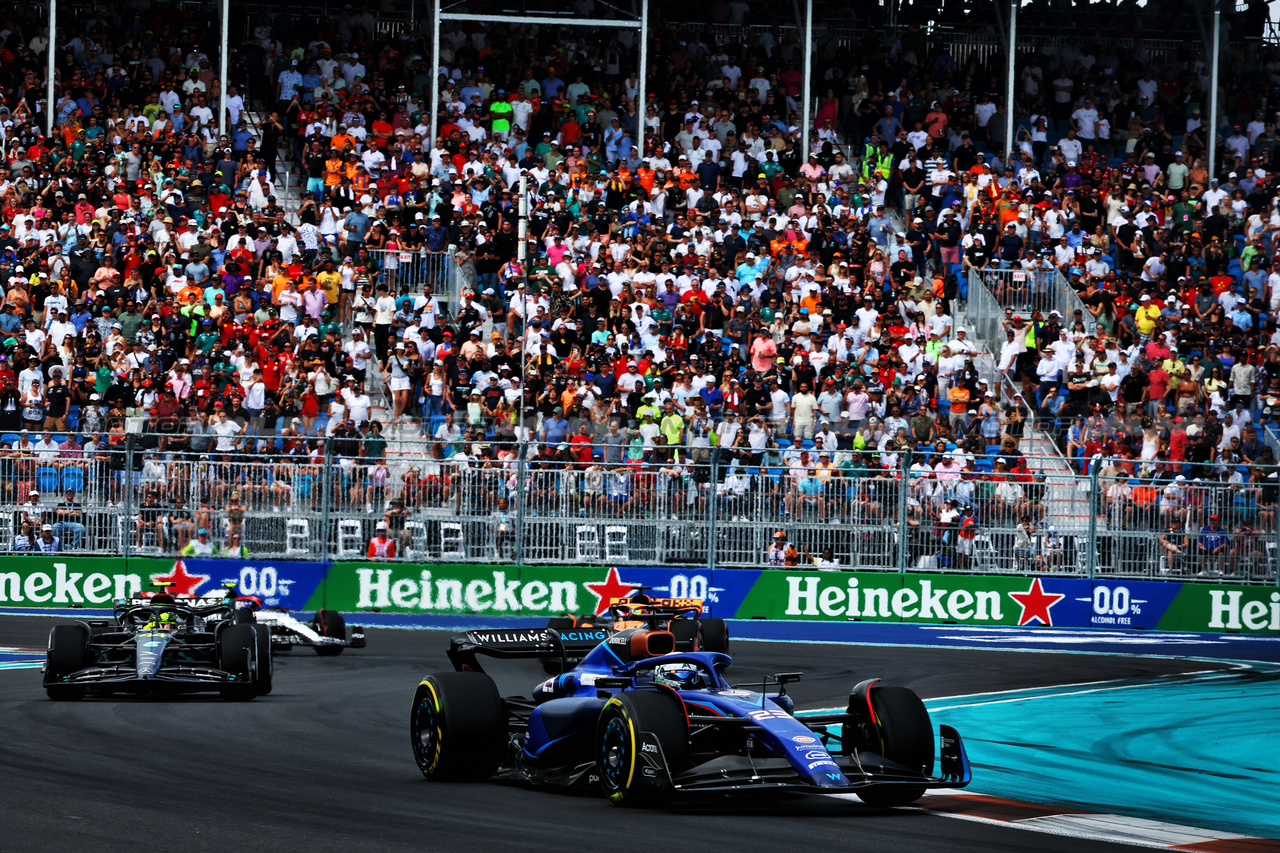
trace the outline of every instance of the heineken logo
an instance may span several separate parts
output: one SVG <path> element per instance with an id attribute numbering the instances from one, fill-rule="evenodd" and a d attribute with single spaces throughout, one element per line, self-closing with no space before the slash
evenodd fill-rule
<path id="1" fill-rule="evenodd" d="M 433 577 L 431 570 L 421 569 L 415 577 L 394 577 L 395 569 L 357 568 L 355 572 L 359 584 L 356 608 L 380 608 L 391 607 L 427 611 L 456 611 L 510 613 L 551 613 L 578 612 L 578 584 L 568 581 L 521 580 L 517 577 L 510 578 L 506 571 L 493 571 L 491 578 L 475 578 L 466 581 L 447 577 Z"/>
<path id="2" fill-rule="evenodd" d="M 16 571 L 0 571 L 0 603 L 21 603 L 47 605 L 68 605 L 105 604 L 116 598 L 127 598 L 136 595 L 142 589 L 142 578 L 137 574 L 106 574 L 99 572 L 88 573 L 69 571 L 67 563 L 52 564 L 53 572 L 35 571 L 22 574 Z"/>
<path id="3" fill-rule="evenodd" d="M 921 621 L 970 621 L 1002 621 L 1001 594 L 996 591 L 953 589 L 935 585 L 932 580 L 921 579 L 907 586 L 880 587 L 862 586 L 859 578 L 849 577 L 844 585 L 821 585 L 822 579 L 810 576 L 787 576 L 788 594 L 785 616 L 809 616 L 835 618 L 915 619 Z"/>
<path id="4" fill-rule="evenodd" d="M 1224 630 L 1280 631 L 1280 592 L 1259 590 L 1255 592 L 1234 590 L 1212 590 L 1210 594 L 1210 610 L 1208 628 Z"/>

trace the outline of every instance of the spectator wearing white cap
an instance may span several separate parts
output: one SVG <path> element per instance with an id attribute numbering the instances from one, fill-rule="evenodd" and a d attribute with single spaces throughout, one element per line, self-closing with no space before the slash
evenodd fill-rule
<path id="1" fill-rule="evenodd" d="M 388 535 L 388 527 L 386 521 L 377 521 L 374 537 L 369 541 L 366 554 L 366 559 L 379 561 L 395 559 L 397 550 L 395 540 Z"/>
<path id="2" fill-rule="evenodd" d="M 62 544 L 61 539 L 54 535 L 53 528 L 51 524 L 41 524 L 39 535 L 33 541 L 31 550 L 43 553 L 59 553 L 62 549 Z"/>

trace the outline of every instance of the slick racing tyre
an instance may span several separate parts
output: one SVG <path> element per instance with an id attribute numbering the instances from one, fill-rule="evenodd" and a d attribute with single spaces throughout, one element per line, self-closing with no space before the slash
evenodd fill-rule
<path id="1" fill-rule="evenodd" d="M 339 612 L 333 610 L 323 609 L 316 613 L 313 622 L 318 633 L 322 636 L 340 639 L 345 643 L 347 638 L 345 620 Z M 321 656 L 335 656 L 342 653 L 344 646 L 339 645 L 315 646 L 316 653 Z"/>
<path id="2" fill-rule="evenodd" d="M 603 791 L 613 804 L 623 806 L 652 807 L 668 803 L 674 794 L 672 775 L 688 767 L 688 723 L 678 699 L 668 691 L 628 691 L 615 695 L 604 706 L 597 728 L 597 764 Z"/>
<path id="3" fill-rule="evenodd" d="M 218 666 L 225 672 L 236 677 L 236 681 L 220 688 L 220 694 L 225 701 L 247 701 L 252 699 L 258 694 L 254 681 L 250 662 L 259 641 L 253 625 L 228 625 L 219 632 L 217 641 L 218 649 Z"/>
<path id="4" fill-rule="evenodd" d="M 414 693 L 410 723 L 411 743 L 416 763 L 424 776 L 431 781 L 481 782 L 490 779 L 497 770 L 506 747 L 508 731 L 506 707 L 492 678 L 482 673 L 470 672 L 447 672 L 427 676 Z"/>
<path id="5" fill-rule="evenodd" d="M 256 639 L 255 654 L 257 669 L 256 691 L 258 695 L 269 695 L 273 688 L 273 663 L 270 627 L 267 625 L 254 623 L 253 627 Z"/>
<path id="6" fill-rule="evenodd" d="M 694 651 L 699 650 L 699 626 L 697 620 L 686 618 L 671 619 L 668 624 L 668 628 L 674 636 L 676 641 L 676 649 L 680 651 Z"/>
<path id="7" fill-rule="evenodd" d="M 727 624 L 724 619 L 705 618 L 699 620 L 700 624 L 699 631 L 699 647 L 701 651 L 712 652 L 729 653 L 729 633 Z"/>
<path id="8" fill-rule="evenodd" d="M 932 774 L 934 763 L 934 738 L 932 724 L 927 710 L 922 702 L 912 690 L 903 687 L 875 685 L 869 693 L 876 722 L 871 749 L 886 758 L 912 770 L 927 776 Z M 874 806 L 901 806 L 911 804 L 925 793 L 924 785 L 874 785 L 856 792 L 863 801 Z"/>
<path id="9" fill-rule="evenodd" d="M 64 684 L 49 684 L 49 680 L 57 680 L 85 668 L 88 664 L 88 654 L 89 632 L 83 625 L 58 625 L 50 631 L 46 663 L 46 693 L 50 699 L 58 701 L 72 701 L 82 699 L 86 693 L 83 687 Z"/>
<path id="10" fill-rule="evenodd" d="M 573 617 L 563 616 L 561 617 L 550 617 L 547 621 L 546 628 L 561 631 L 572 630 L 575 626 L 576 621 Z"/>

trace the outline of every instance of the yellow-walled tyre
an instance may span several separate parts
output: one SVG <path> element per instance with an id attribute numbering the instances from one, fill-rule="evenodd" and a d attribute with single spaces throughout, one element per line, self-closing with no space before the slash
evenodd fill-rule
<path id="1" fill-rule="evenodd" d="M 506 746 L 508 728 L 506 707 L 491 677 L 478 672 L 448 672 L 428 676 L 420 684 L 414 694 L 410 720 L 411 740 L 415 760 L 424 777 L 432 781 L 478 782 L 490 779 L 497 770 Z"/>
<path id="2" fill-rule="evenodd" d="M 671 777 L 688 767 L 688 722 L 679 699 L 668 691 L 629 691 L 613 696 L 603 709 L 597 729 L 597 761 L 602 788 L 606 796 L 616 805 L 646 807 L 659 806 L 669 802 L 675 792 Z"/>

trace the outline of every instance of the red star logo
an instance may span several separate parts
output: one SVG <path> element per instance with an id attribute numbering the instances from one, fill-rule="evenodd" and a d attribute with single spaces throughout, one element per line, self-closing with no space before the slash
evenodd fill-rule
<path id="1" fill-rule="evenodd" d="M 151 575 L 151 579 L 154 583 L 166 585 L 168 592 L 175 595 L 192 595 L 196 589 L 209 579 L 210 575 L 188 574 L 183 560 L 177 560 L 174 565 L 172 571 L 167 575 L 159 574 Z"/>
<path id="2" fill-rule="evenodd" d="M 1051 594 L 1044 592 L 1040 578 L 1034 578 L 1030 588 L 1026 593 L 1008 593 L 1023 609 L 1017 625 L 1022 626 L 1036 620 L 1048 627 L 1053 627 L 1051 608 L 1066 596 L 1062 594 Z"/>
<path id="3" fill-rule="evenodd" d="M 605 611 L 608 605 L 613 599 L 625 596 L 632 592 L 632 587 L 622 582 L 619 576 L 617 567 L 611 569 L 603 582 L 583 584 L 599 599 L 594 614 L 599 615 Z"/>

